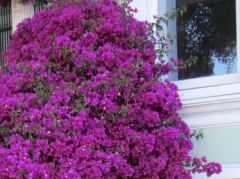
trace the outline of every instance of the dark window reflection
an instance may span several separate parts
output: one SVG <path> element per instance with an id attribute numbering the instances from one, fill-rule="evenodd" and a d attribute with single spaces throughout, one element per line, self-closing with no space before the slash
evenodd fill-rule
<path id="1" fill-rule="evenodd" d="M 182 17 L 178 17 L 177 22 L 177 35 L 178 57 L 184 60 L 185 64 L 179 70 L 179 79 L 184 79 L 207 76 L 234 73 L 237 71 L 236 36 L 236 17 L 235 0 L 177 0 L 177 6 L 187 6 L 187 12 Z"/>

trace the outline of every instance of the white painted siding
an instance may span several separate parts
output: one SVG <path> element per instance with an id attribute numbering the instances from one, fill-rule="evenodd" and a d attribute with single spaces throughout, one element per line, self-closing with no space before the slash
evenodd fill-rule
<path id="1" fill-rule="evenodd" d="M 19 4 L 19 0 L 12 0 L 12 21 L 13 33 L 16 29 L 17 24 L 18 24 L 25 19 L 33 16 L 34 12 L 34 8 L 33 6 L 29 4 L 24 5 L 20 3 Z"/>

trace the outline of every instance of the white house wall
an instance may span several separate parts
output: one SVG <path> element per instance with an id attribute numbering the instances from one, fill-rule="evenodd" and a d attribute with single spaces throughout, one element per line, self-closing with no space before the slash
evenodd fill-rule
<path id="1" fill-rule="evenodd" d="M 19 4 L 19 0 L 12 0 L 12 31 L 14 32 L 16 29 L 17 24 L 18 24 L 23 20 L 27 18 L 32 17 L 32 16 L 34 13 L 34 7 L 32 5 L 28 4 L 29 5 L 24 5 L 20 3 Z"/>
<path id="2" fill-rule="evenodd" d="M 153 21 L 153 16 L 158 14 L 158 2 L 155 0 L 134 0 L 131 5 L 133 5 L 131 6 L 138 9 L 138 10 L 137 14 L 134 16 L 140 20 L 144 20 Z"/>

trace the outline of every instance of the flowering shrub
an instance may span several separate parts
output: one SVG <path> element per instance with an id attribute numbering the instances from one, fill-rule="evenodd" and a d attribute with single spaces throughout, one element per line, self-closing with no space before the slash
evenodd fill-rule
<path id="1" fill-rule="evenodd" d="M 32 19 L 28 19 L 21 23 L 12 38 L 6 57 L 8 65 L 2 68 L 0 74 L 0 178 L 123 178 L 135 178 L 184 179 L 191 178 L 191 172 L 205 172 L 209 175 L 221 172 L 221 165 L 214 163 L 207 163 L 206 159 L 192 159 L 189 154 L 192 147 L 189 128 L 177 115 L 181 105 L 176 86 L 169 81 L 160 79 L 172 69 L 170 65 L 162 61 L 155 63 L 157 56 L 154 50 L 157 41 L 150 30 L 153 26 L 146 22 L 140 22 L 131 15 L 131 9 L 119 5 L 113 0 L 82 0 L 81 2 L 57 4 L 53 7 L 36 13 Z"/>

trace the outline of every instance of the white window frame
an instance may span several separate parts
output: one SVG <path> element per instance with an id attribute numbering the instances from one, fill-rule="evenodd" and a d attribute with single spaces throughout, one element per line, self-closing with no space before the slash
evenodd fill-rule
<path id="1" fill-rule="evenodd" d="M 187 89 L 191 89 L 208 86 L 214 86 L 218 85 L 235 83 L 240 82 L 240 64 L 239 60 L 240 54 L 240 1 L 236 0 L 236 14 L 237 34 L 237 54 L 238 62 L 237 73 L 231 74 L 226 74 L 214 76 L 203 77 L 190 79 L 182 80 L 177 81 L 176 83 L 179 87 L 182 90 Z M 175 8 L 176 6 L 175 4 L 176 0 L 159 0 L 159 4 L 161 8 L 159 10 L 159 14 L 160 16 L 171 10 Z M 170 31 L 173 33 L 175 40 L 176 38 L 176 21 L 174 21 L 169 24 L 168 29 L 172 29 Z M 172 46 L 173 51 L 174 52 L 169 55 L 175 56 L 177 50 L 176 39 L 175 41 Z M 161 7 L 161 6 L 165 6 L 166 7 Z"/>
<path id="2" fill-rule="evenodd" d="M 178 87 L 181 98 L 184 104 L 188 105 L 197 103 L 202 102 L 206 102 L 214 100 L 220 100 L 227 98 L 231 99 L 240 94 L 240 1 L 236 0 L 236 15 L 237 37 L 237 57 L 238 61 L 237 62 L 238 66 L 237 67 L 237 73 L 232 74 L 228 74 L 222 75 L 197 78 L 176 81 L 175 83 Z M 175 2 L 175 0 L 133 0 L 133 7 L 137 7 L 139 11 L 136 17 L 141 20 L 145 20 L 152 21 L 152 17 L 155 15 L 161 16 L 169 11 L 169 6 L 173 6 L 171 7 L 174 8 L 174 4 L 169 4 L 169 2 Z M 174 22 L 169 23 L 168 27 L 165 28 L 167 34 L 169 28 L 173 28 L 171 30 L 174 34 L 174 26 L 176 32 L 176 22 L 172 21 Z M 172 52 L 177 51 L 176 41 L 171 48 Z M 173 53 L 168 56 L 177 56 Z"/>
<path id="3" fill-rule="evenodd" d="M 183 108 L 180 112 L 182 117 L 188 124 L 192 128 L 209 128 L 214 127 L 236 125 L 240 125 L 240 58 L 240 1 L 236 0 L 236 16 L 237 38 L 237 73 L 233 74 L 228 74 L 216 76 L 203 77 L 184 80 L 180 80 L 175 82 L 179 89 L 179 93 L 183 104 Z M 161 16 L 167 12 L 171 9 L 175 8 L 175 0 L 156 0 L 158 3 L 158 15 Z M 176 20 L 169 24 L 166 28 L 166 33 L 170 31 L 176 37 Z M 172 51 L 169 56 L 176 56 L 177 49 L 176 40 L 171 47 Z"/>
<path id="4" fill-rule="evenodd" d="M 181 109 L 180 114 L 183 120 L 188 124 L 191 129 L 199 129 L 220 127 L 240 125 L 240 56 L 240 1 L 236 0 L 237 42 L 238 67 L 237 68 L 238 70 L 236 74 L 229 74 L 218 76 L 213 76 L 200 78 L 196 78 L 187 80 L 182 80 L 175 82 L 179 89 L 179 93 L 183 104 L 183 108 Z M 149 17 L 156 15 L 160 16 L 166 13 L 169 5 L 167 2 L 174 0 L 134 0 L 133 7 L 137 7 L 139 11 L 136 17 L 141 20 L 153 20 Z M 164 27 L 167 33 L 167 28 L 176 28 L 173 22 L 168 25 L 168 27 Z M 176 48 L 176 43 L 170 48 L 174 51 Z"/>

